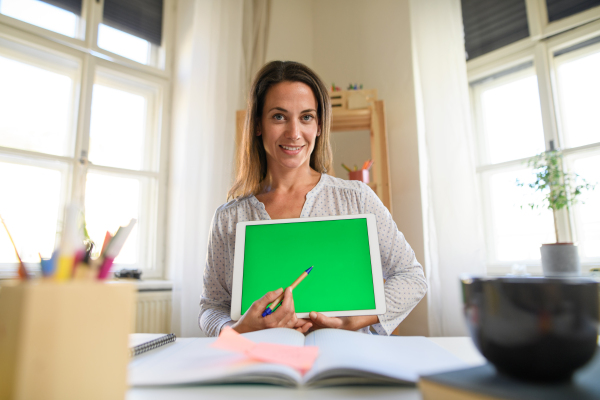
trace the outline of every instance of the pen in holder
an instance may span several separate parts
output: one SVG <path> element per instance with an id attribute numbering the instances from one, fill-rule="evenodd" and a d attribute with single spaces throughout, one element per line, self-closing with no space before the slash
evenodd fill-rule
<path id="1" fill-rule="evenodd" d="M 366 184 L 370 183 L 370 177 L 369 170 L 373 164 L 373 160 L 366 160 L 361 169 L 360 169 L 355 165 L 353 170 L 352 170 L 342 162 L 342 166 L 349 174 L 349 180 L 355 180 L 360 181 Z"/>
<path id="2" fill-rule="evenodd" d="M 349 178 L 350 180 L 354 180 L 361 181 L 367 184 L 370 182 L 370 177 L 369 170 L 363 169 L 359 170 L 349 172 Z"/>

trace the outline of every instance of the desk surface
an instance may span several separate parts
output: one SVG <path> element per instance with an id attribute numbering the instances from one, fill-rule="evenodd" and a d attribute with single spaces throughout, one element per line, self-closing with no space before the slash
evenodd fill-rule
<path id="1" fill-rule="evenodd" d="M 385 387 L 369 386 L 337 387 L 313 389 L 308 388 L 289 388 L 259 384 L 253 385 L 240 384 L 236 385 L 214 385 L 178 387 L 150 388 L 133 388 L 128 391 L 126 400 L 160 400 L 164 399 L 175 400 L 196 400 L 200 398 L 219 399 L 272 400 L 319 399 L 368 399 L 421 400 L 421 396 L 417 388 L 405 387 Z M 482 365 L 485 361 L 468 337 L 440 337 L 428 339 L 444 348 L 469 364 L 476 365 Z"/>

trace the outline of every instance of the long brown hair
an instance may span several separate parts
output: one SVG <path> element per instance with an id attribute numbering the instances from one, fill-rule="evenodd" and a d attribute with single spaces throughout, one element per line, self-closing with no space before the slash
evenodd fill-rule
<path id="1" fill-rule="evenodd" d="M 238 169 L 235 181 L 228 193 L 227 199 L 259 194 L 261 187 L 261 183 L 267 176 L 267 160 L 261 136 L 256 135 L 261 119 L 266 95 L 271 86 L 286 81 L 303 83 L 310 87 L 317 101 L 317 117 L 320 130 L 320 135 L 316 137 L 315 144 L 310 160 L 310 167 L 319 173 L 325 173 L 331 166 L 332 155 L 330 142 L 331 106 L 329 95 L 325 85 L 315 72 L 301 63 L 289 61 L 272 61 L 266 65 L 257 73 L 248 96 L 247 113 L 241 141 L 238 151 Z"/>

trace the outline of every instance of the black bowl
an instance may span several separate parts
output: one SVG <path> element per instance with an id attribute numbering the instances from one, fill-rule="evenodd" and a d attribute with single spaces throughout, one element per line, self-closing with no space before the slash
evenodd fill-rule
<path id="1" fill-rule="evenodd" d="M 588 279 L 530 278 L 494 278 L 462 277 L 462 286 L 465 316 L 470 334 L 476 346 L 486 359 L 492 363 L 499 372 L 523 380 L 547 382 L 569 380 L 575 370 L 588 362 L 593 356 L 598 347 L 599 299 L 599 283 Z"/>

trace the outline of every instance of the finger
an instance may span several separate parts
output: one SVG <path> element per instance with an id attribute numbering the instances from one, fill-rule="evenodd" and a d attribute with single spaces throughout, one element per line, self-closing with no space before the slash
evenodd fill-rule
<path id="1" fill-rule="evenodd" d="M 291 293 L 291 289 L 290 288 L 286 288 L 283 294 L 283 300 L 279 305 L 279 306 L 274 313 L 276 312 L 280 312 L 281 314 L 288 313 L 291 309 L 292 311 L 294 310 L 293 301 L 293 297 Z M 277 305 L 273 302 L 272 307 L 274 307 Z"/>
<path id="2" fill-rule="evenodd" d="M 285 289 L 283 301 L 280 308 L 282 308 L 294 310 L 294 304 L 292 291 L 293 290 L 289 287 Z"/>
<path id="3" fill-rule="evenodd" d="M 293 328 L 296 323 L 296 318 L 294 309 L 293 304 L 293 299 L 290 288 L 286 288 L 284 295 L 284 300 L 274 312 L 266 317 L 270 320 L 270 323 L 278 327 L 286 327 Z M 272 304 L 272 307 L 275 307 L 275 304 Z"/>
<path id="4" fill-rule="evenodd" d="M 268 304 L 273 302 L 279 296 L 283 293 L 283 290 L 284 289 L 280 288 L 274 291 L 268 292 L 262 297 L 256 301 L 254 302 L 252 306 L 256 306 L 261 313 L 265 310 Z"/>
<path id="5" fill-rule="evenodd" d="M 292 289 L 288 287 L 284 293 L 284 299 L 280 307 L 282 312 L 284 313 L 284 317 L 282 321 L 286 327 L 292 328 L 296 325 L 297 319 L 295 312 Z"/>
<path id="6" fill-rule="evenodd" d="M 294 328 L 298 328 L 302 326 L 307 323 L 311 323 L 312 326 L 312 324 L 309 320 L 302 318 L 297 318 L 297 321 L 295 326 L 294 327 Z"/>
<path id="7" fill-rule="evenodd" d="M 304 334 L 305 333 L 307 333 L 312 326 L 312 324 L 311 322 L 307 322 L 300 327 L 296 328 L 296 330 Z"/>
<path id="8" fill-rule="evenodd" d="M 313 324 L 321 327 L 334 328 L 338 328 L 342 326 L 342 321 L 338 318 L 332 317 L 328 317 L 322 314 L 313 311 L 309 315 Z"/>

